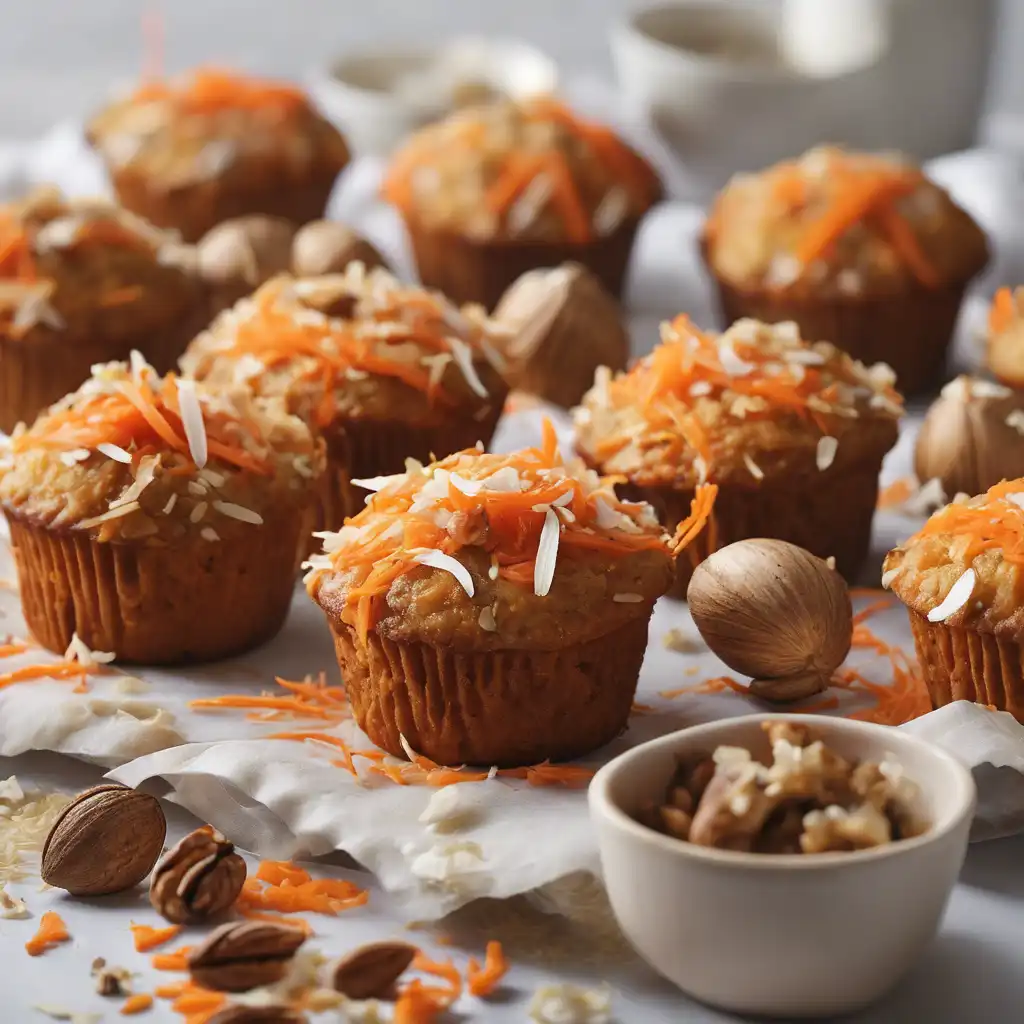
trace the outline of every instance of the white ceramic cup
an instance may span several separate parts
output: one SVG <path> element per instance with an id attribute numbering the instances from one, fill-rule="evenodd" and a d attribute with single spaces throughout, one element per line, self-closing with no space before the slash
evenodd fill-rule
<path id="1" fill-rule="evenodd" d="M 699 1000 L 737 1012 L 787 1017 L 815 1017 L 850 1012 L 879 998 L 906 973 L 935 934 L 964 858 L 976 796 L 971 773 L 946 752 L 898 730 L 829 716 L 755 715 L 707 723 L 645 743 L 615 758 L 598 772 L 589 789 L 590 813 L 597 831 L 605 884 L 618 922 L 636 950 L 658 971 Z M 760 724 L 769 718 L 799 722 L 848 759 L 897 761 L 920 790 L 917 811 L 931 824 L 925 834 L 875 849 L 820 855 L 772 855 L 733 852 L 694 846 L 636 823 L 633 816 L 645 801 L 658 799 L 674 772 L 677 756 L 707 755 L 722 744 L 746 747 L 765 759 L 769 748 Z"/>

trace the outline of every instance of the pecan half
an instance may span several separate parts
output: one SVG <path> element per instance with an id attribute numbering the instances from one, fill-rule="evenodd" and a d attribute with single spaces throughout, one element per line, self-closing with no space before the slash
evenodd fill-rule
<path id="1" fill-rule="evenodd" d="M 234 847 L 218 832 L 208 826 L 194 831 L 164 855 L 153 872 L 150 890 L 150 900 L 154 908 L 165 918 L 174 923 L 196 923 L 222 912 L 234 904 L 242 888 L 247 872 L 244 860 L 234 852 Z"/>
<path id="2" fill-rule="evenodd" d="M 258 921 L 241 921 L 224 924 L 209 935 L 206 940 L 191 953 L 188 962 L 192 979 L 201 986 L 219 991 L 238 992 L 276 983 L 284 976 L 293 957 L 306 938 L 306 934 L 298 928 Z"/>
<path id="3" fill-rule="evenodd" d="M 418 951 L 414 945 L 400 941 L 384 941 L 364 944 L 340 959 L 333 970 L 333 988 L 353 1000 L 385 999 L 392 995 L 393 985 L 411 964 Z"/>

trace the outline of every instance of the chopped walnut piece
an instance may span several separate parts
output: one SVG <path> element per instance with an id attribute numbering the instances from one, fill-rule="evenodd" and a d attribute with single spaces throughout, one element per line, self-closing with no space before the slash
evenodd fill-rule
<path id="1" fill-rule="evenodd" d="M 810 732 L 806 726 L 785 720 L 772 720 L 762 723 L 762 728 L 766 733 L 773 748 L 777 742 L 784 741 L 794 747 L 802 748 L 808 745 L 810 741 Z"/>
<path id="2" fill-rule="evenodd" d="M 822 810 L 811 811 L 803 818 L 804 831 L 800 838 L 800 845 L 803 853 L 817 853 L 863 849 L 887 844 L 892 841 L 890 820 L 871 803 L 864 803 L 849 811 L 836 805 L 831 805 Z"/>
<path id="3" fill-rule="evenodd" d="M 767 795 L 755 761 L 747 765 L 719 767 L 701 798 L 690 829 L 689 840 L 697 845 L 744 851 L 749 851 L 777 802 Z"/>
<path id="4" fill-rule="evenodd" d="M 663 830 L 668 834 L 680 839 L 689 839 L 692 823 L 692 818 L 690 814 L 680 808 L 669 805 L 665 805 L 659 808 L 659 813 Z"/>

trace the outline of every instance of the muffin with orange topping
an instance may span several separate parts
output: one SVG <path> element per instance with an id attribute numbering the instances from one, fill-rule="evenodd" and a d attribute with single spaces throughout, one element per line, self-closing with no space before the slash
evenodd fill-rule
<path id="1" fill-rule="evenodd" d="M 1012 289 L 1005 287 L 996 292 L 989 314 L 986 354 L 986 366 L 998 380 L 1010 387 L 1024 389 L 1024 287 Z"/>
<path id="2" fill-rule="evenodd" d="M 208 317 L 205 291 L 194 270 L 188 249 L 179 245 L 176 236 L 157 230 L 137 216 L 102 200 L 66 200 L 54 189 L 40 189 L 19 201 L 0 208 L 0 429 L 9 433 L 19 421 L 31 421 L 42 410 L 87 379 L 92 364 L 125 358 L 137 348 L 162 370 L 170 367 Z"/>
<path id="3" fill-rule="evenodd" d="M 894 368 L 903 393 L 923 392 L 940 380 L 965 288 L 987 263 L 988 246 L 980 226 L 941 189 L 914 166 L 892 158 L 819 147 L 793 162 L 779 164 L 758 175 L 738 175 L 717 198 L 705 227 L 702 246 L 707 267 L 717 283 L 725 323 L 747 316 L 770 322 L 794 320 L 809 340 L 828 340 L 865 362 L 886 361 Z"/>
<path id="4" fill-rule="evenodd" d="M 375 743 L 401 758 L 411 749 L 439 763 L 514 766 L 578 757 L 611 740 L 626 726 L 645 650 L 652 607 L 673 579 L 673 545 L 649 506 L 620 501 L 611 485 L 581 465 L 563 462 L 549 424 L 542 446 L 506 456 L 465 451 L 426 467 L 412 461 L 405 473 L 375 482 L 378 489 L 362 512 L 325 540 L 325 553 L 312 559 L 308 590 L 326 614 L 357 721 Z"/>
<path id="5" fill-rule="evenodd" d="M 692 569 L 715 548 L 746 538 L 767 537 L 790 541 L 823 558 L 835 557 L 837 570 L 852 579 L 867 555 L 882 459 L 897 439 L 902 400 L 893 389 L 893 373 L 883 364 L 867 368 L 830 344 L 803 341 L 794 323 L 768 325 L 744 319 L 719 336 L 699 331 L 684 316 L 662 327 L 662 344 L 624 375 L 601 374 L 575 415 L 579 450 L 586 461 L 603 474 L 623 479 L 626 491 L 655 505 L 669 529 L 688 514 L 702 482 L 718 484 L 718 494 L 705 531 L 680 560 L 675 596 L 684 597 Z"/>
<path id="6" fill-rule="evenodd" d="M 247 389 L 210 389 L 190 381 L 160 376 L 134 352 L 131 367 L 117 363 L 98 366 L 83 386 L 41 415 L 30 428 L 19 427 L 8 441 L 0 471 L 0 501 L 9 526 L 25 619 L 34 637 L 48 649 L 63 653 L 76 634 L 92 649 L 106 651 L 127 662 L 161 664 L 214 659 L 249 649 L 272 636 L 284 621 L 293 592 L 296 556 L 323 469 L 323 449 L 300 419 L 289 414 L 280 402 L 255 400 Z"/>
<path id="7" fill-rule="evenodd" d="M 1005 710 L 1024 723 L 1024 486 L 1024 479 L 1001 482 L 975 498 L 954 501 L 932 515 L 922 530 L 887 555 L 881 582 L 907 606 L 918 658 L 933 705 L 938 707 L 956 700 L 968 700 Z"/>
<path id="8" fill-rule="evenodd" d="M 475 301 L 492 310 L 507 287 L 525 271 L 575 260 L 589 268 L 615 296 L 620 296 L 635 235 L 642 216 L 661 197 L 661 184 L 649 164 L 608 128 L 584 121 L 553 100 L 545 98 L 516 103 L 502 102 L 468 108 L 418 132 L 395 156 L 384 187 L 385 196 L 398 207 L 406 224 L 422 281 L 461 302 Z"/>
<path id="9" fill-rule="evenodd" d="M 507 387 L 495 367 L 489 338 L 496 329 L 479 309 L 458 309 L 437 293 L 401 284 L 381 267 L 367 272 L 361 263 L 353 263 L 341 274 L 301 279 L 279 276 L 223 314 L 191 344 L 181 364 L 187 373 L 216 386 L 245 382 L 263 396 L 279 397 L 326 440 L 329 465 L 322 498 L 322 525 L 333 530 L 362 507 L 366 491 L 354 481 L 400 471 L 408 456 L 428 460 L 490 439 L 502 409 Z"/>
<path id="10" fill-rule="evenodd" d="M 88 140 L 104 159 L 120 203 L 158 225 L 178 229 L 186 240 L 194 242 L 222 220 L 254 213 L 277 215 L 299 225 L 322 216 L 337 176 L 350 160 L 343 136 L 317 111 L 303 91 L 285 83 L 265 81 L 217 69 L 199 69 L 178 80 L 148 82 L 94 117 L 88 127 Z"/>

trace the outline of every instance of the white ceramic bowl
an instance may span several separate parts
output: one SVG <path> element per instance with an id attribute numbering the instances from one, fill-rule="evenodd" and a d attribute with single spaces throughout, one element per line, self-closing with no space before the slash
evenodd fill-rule
<path id="1" fill-rule="evenodd" d="M 384 50 L 342 57 L 312 77 L 309 88 L 326 114 L 340 126 L 356 153 L 386 155 L 412 131 L 445 115 L 453 106 L 453 94 L 465 83 L 482 85 L 499 94 L 519 99 L 554 92 L 559 81 L 554 61 L 530 45 L 513 40 L 464 37 L 438 47 Z"/>
<path id="2" fill-rule="evenodd" d="M 590 812 L 597 831 L 606 888 L 619 924 L 639 953 L 657 970 L 695 998 L 733 1011 L 787 1017 L 809 1017 L 845 1013 L 870 1003 L 890 989 L 912 965 L 935 934 L 964 858 L 975 801 L 972 774 L 947 753 L 899 730 L 826 716 L 756 715 L 701 725 L 643 744 L 617 757 L 598 772 L 589 789 Z M 769 748 L 760 724 L 768 718 L 806 723 L 816 736 L 848 758 L 897 761 L 919 788 L 919 810 L 931 824 L 925 834 L 877 849 L 811 856 L 750 854 L 699 847 L 653 831 L 632 819 L 639 806 L 663 793 L 680 755 L 710 754 L 720 744 L 739 745 L 766 756 Z"/>

